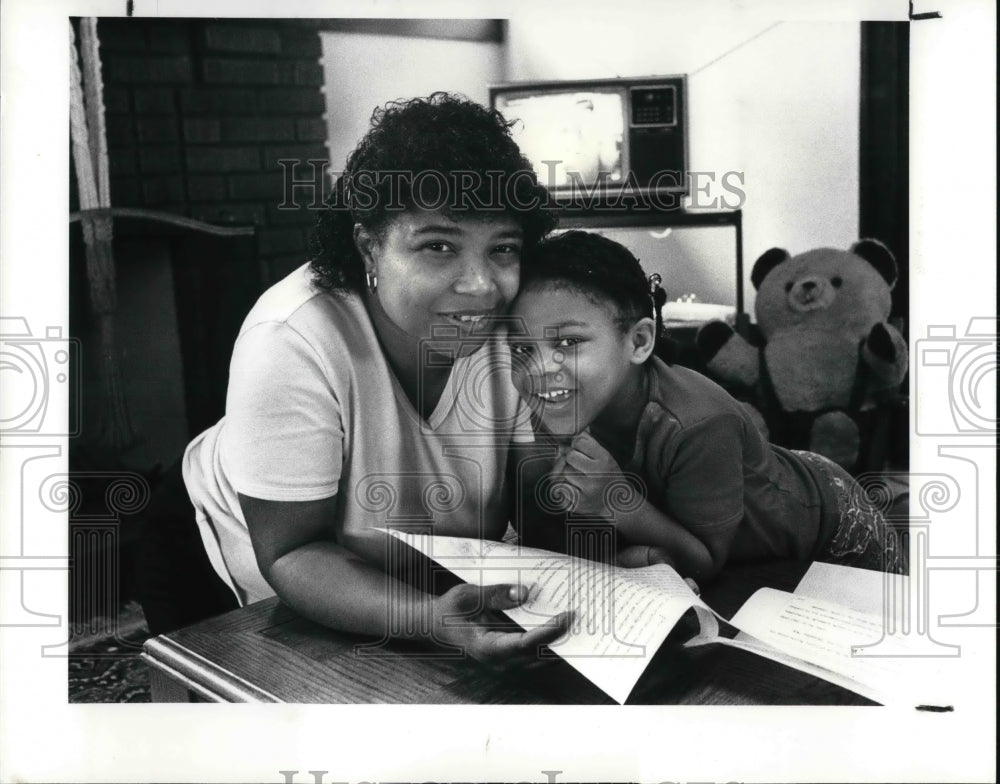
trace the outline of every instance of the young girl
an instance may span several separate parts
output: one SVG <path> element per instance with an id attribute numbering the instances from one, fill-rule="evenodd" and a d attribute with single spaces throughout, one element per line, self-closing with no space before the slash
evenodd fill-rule
<path id="1" fill-rule="evenodd" d="M 559 534 L 551 520 L 596 519 L 610 521 L 626 544 L 651 546 L 647 552 L 673 564 L 682 575 L 702 580 L 715 576 L 728 562 L 770 559 L 811 559 L 889 571 L 902 571 L 894 539 L 887 536 L 885 521 L 849 474 L 821 456 L 768 444 L 743 406 L 716 384 L 691 369 L 668 365 L 653 355 L 656 332 L 648 283 L 638 261 L 624 246 L 598 235 L 573 230 L 542 243 L 524 266 L 509 338 L 514 357 L 513 381 L 532 410 L 541 437 L 555 442 L 555 457 L 547 475 L 535 474 L 524 487 L 522 541 L 552 547 Z M 532 476 L 531 470 L 518 471 L 522 481 Z"/>

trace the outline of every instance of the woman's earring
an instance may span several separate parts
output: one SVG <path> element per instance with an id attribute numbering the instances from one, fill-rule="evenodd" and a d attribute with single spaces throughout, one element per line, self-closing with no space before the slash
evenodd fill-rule
<path id="1" fill-rule="evenodd" d="M 366 279 L 368 288 L 371 294 L 375 294 L 377 289 L 378 282 L 377 273 L 370 271 L 366 271 Z"/>

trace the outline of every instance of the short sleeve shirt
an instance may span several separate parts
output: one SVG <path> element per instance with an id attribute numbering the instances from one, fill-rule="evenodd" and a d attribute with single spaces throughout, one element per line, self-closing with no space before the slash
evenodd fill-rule
<path id="1" fill-rule="evenodd" d="M 687 368 L 667 365 L 654 358 L 648 366 L 650 395 L 640 420 L 633 459 L 624 468 L 641 476 L 651 503 L 696 535 L 736 529 L 730 559 L 736 561 L 772 558 L 811 558 L 834 532 L 825 530 L 830 516 L 823 513 L 830 502 L 823 481 L 815 476 L 809 466 L 793 453 L 767 443 L 744 407 L 711 380 Z"/>
<path id="2" fill-rule="evenodd" d="M 436 533 L 498 539 L 505 532 L 508 514 L 504 472 L 510 440 L 527 428 L 527 414 L 510 382 L 508 350 L 502 341 L 490 340 L 468 356 L 456 361 L 436 409 L 426 421 L 417 412 L 387 364 L 362 301 L 356 295 L 322 292 L 313 287 L 307 265 L 266 291 L 243 323 L 232 356 L 225 418 L 191 442 L 184 457 L 184 475 L 211 562 L 243 602 L 273 595 L 257 568 L 237 494 L 273 501 L 308 501 L 337 496 L 337 538 L 343 545 L 376 562 L 382 557 L 383 539 L 371 529 L 402 522 L 429 524 Z"/>

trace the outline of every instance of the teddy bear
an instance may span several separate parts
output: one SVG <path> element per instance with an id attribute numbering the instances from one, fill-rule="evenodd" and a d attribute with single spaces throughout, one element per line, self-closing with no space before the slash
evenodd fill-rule
<path id="1" fill-rule="evenodd" d="M 891 252 L 878 240 L 862 239 L 847 250 L 820 247 L 793 257 L 781 247 L 768 250 L 754 263 L 750 279 L 757 292 L 755 311 L 761 346 L 754 346 L 724 322 L 709 322 L 699 329 L 695 342 L 709 373 L 743 399 L 758 426 L 773 443 L 818 453 L 855 472 L 863 455 L 870 416 L 881 397 L 898 388 L 908 369 L 906 342 L 888 320 L 892 291 L 897 279 L 897 264 Z"/>

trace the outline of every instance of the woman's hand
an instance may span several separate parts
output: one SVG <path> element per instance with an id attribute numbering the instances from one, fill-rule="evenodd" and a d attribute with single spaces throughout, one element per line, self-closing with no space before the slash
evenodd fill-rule
<path id="1" fill-rule="evenodd" d="M 501 611 L 519 606 L 527 599 L 528 589 L 523 586 L 504 584 L 479 587 L 461 583 L 435 599 L 432 609 L 433 638 L 440 643 L 458 647 L 474 659 L 501 669 L 531 666 L 548 660 L 539 656 L 539 648 L 556 640 L 567 631 L 573 615 L 568 612 L 556 616 L 540 626 L 524 631 L 503 615 Z"/>

